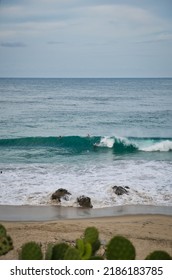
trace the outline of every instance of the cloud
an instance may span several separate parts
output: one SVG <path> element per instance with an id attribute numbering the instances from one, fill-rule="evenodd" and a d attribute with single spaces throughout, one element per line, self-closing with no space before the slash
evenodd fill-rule
<path id="1" fill-rule="evenodd" d="M 14 48 L 22 48 L 26 47 L 26 44 L 22 42 L 1 42 L 0 45 L 1 47 Z"/>
<path id="2" fill-rule="evenodd" d="M 3 28 L 7 35 L 10 30 L 14 39 L 21 40 L 15 37 L 20 36 L 50 36 L 62 36 L 59 41 L 63 40 L 62 29 L 64 35 L 67 37 L 75 36 L 88 40 L 89 38 L 94 41 L 99 38 L 103 39 L 102 44 L 106 39 L 130 38 L 133 36 L 148 34 L 163 31 L 165 22 L 157 17 L 148 10 L 142 7 L 124 4 L 119 4 L 119 2 L 113 1 L 86 2 L 77 0 L 42 0 L 32 1 L 19 1 L 15 6 L 14 2 L 11 6 L 4 6 L 1 12 L 1 18 L 3 15 Z M 3 33 L 1 28 L 0 37 L 4 36 L 5 40 L 11 40 Z"/>
<path id="3" fill-rule="evenodd" d="M 10 63 L 8 48 L 13 48 L 14 58 L 19 57 L 15 61 L 24 65 L 29 64 L 32 69 L 36 69 L 37 73 L 42 73 L 43 63 L 47 71 L 52 71 L 59 73 L 59 69 L 63 69 L 63 76 L 73 74 L 72 68 L 80 75 L 80 68 L 88 75 L 90 69 L 96 71 L 111 75 L 111 71 L 118 71 L 121 64 L 124 71 L 126 67 L 136 69 L 134 66 L 144 62 L 146 68 L 149 63 L 150 58 L 156 55 L 157 60 L 153 65 L 153 69 L 157 68 L 158 62 L 161 57 L 165 59 L 168 54 L 169 58 L 165 60 L 170 64 L 171 38 L 172 37 L 171 18 L 166 16 L 167 0 L 161 4 L 160 0 L 147 0 L 143 1 L 139 0 L 86 0 L 88 1 L 80 0 L 18 0 L 0 0 L 0 17 L 1 21 L 0 30 L 0 45 L 1 49 L 0 58 L 4 60 L 4 64 Z M 18 52 L 18 48 L 25 48 Z M 8 71 L 12 71 L 11 68 L 7 67 Z M 165 7 L 162 12 L 161 6 Z M 142 61 L 143 55 L 145 59 Z M 69 71 L 69 63 L 71 67 Z"/>
<path id="4" fill-rule="evenodd" d="M 164 29 L 164 32 L 159 32 L 152 34 L 150 34 L 152 35 L 146 38 L 148 39 L 144 40 L 141 40 L 137 42 L 139 44 L 142 43 L 140 44 L 145 43 L 147 44 L 152 43 L 166 43 L 170 42 L 168 43 L 172 42 L 172 33 L 170 32 L 166 32 Z"/>

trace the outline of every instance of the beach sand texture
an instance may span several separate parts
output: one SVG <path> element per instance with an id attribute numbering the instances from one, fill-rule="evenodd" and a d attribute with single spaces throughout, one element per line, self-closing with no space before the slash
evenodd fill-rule
<path id="1" fill-rule="evenodd" d="M 101 217 L 81 219 L 69 219 L 40 222 L 8 222 L 2 221 L 1 223 L 6 227 L 8 234 L 12 237 L 14 244 L 14 249 L 7 254 L 0 257 L 1 260 L 5 260 L 18 259 L 18 251 L 24 242 L 32 241 L 41 242 L 43 250 L 50 241 L 55 243 L 63 241 L 67 242 L 74 243 L 77 238 L 81 237 L 86 227 L 95 226 L 99 231 L 101 243 L 105 245 L 114 235 L 119 234 L 125 236 L 132 242 L 136 249 L 136 260 L 144 259 L 151 252 L 155 250 L 165 250 L 172 256 L 172 216 L 168 215 L 149 215 L 128 215 L 113 217 Z"/>

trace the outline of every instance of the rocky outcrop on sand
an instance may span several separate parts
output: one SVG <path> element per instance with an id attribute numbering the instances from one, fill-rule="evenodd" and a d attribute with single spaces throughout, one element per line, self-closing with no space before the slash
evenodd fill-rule
<path id="1" fill-rule="evenodd" d="M 90 197 L 88 197 L 83 195 L 77 198 L 77 202 L 81 207 L 88 208 L 92 208 L 93 206 L 91 202 L 91 201 Z"/>
<path id="2" fill-rule="evenodd" d="M 130 188 L 127 186 L 124 187 L 120 186 L 113 186 L 112 188 L 115 194 L 118 195 L 128 194 L 129 193 L 128 189 Z"/>
<path id="3" fill-rule="evenodd" d="M 51 197 L 52 200 L 58 200 L 56 201 L 61 202 L 61 198 L 65 199 L 63 200 L 67 200 L 69 199 L 68 196 L 72 194 L 65 189 L 61 188 L 60 188 L 54 192 Z"/>

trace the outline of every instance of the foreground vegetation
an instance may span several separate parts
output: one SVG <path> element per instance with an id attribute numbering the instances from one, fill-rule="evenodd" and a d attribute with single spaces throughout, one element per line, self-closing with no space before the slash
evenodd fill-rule
<path id="1" fill-rule="evenodd" d="M 23 244 L 19 252 L 18 258 L 22 260 L 43 260 L 41 259 L 50 260 L 105 260 L 103 259 L 112 260 L 134 260 L 136 257 L 136 251 L 134 246 L 131 241 L 124 237 L 119 235 L 113 237 L 106 245 L 105 251 L 102 255 L 100 248 L 102 243 L 100 242 L 98 229 L 94 227 L 87 227 L 84 232 L 82 238 L 76 240 L 74 244 L 72 245 L 64 242 L 55 244 L 51 243 L 48 244 L 44 254 L 42 250 L 41 244 L 37 243 L 33 241 Z M 11 250 L 13 250 L 13 243 L 12 238 L 8 235 L 5 227 L 0 224 L 0 256 L 6 254 Z M 153 251 L 144 259 L 149 260 L 171 260 L 172 258 L 167 252 L 163 251 Z"/>

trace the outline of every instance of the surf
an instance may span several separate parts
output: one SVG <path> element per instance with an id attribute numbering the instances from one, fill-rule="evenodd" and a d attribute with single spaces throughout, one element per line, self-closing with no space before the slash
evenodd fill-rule
<path id="1" fill-rule="evenodd" d="M 146 147 L 140 148 L 141 151 L 150 152 L 168 152 L 172 151 L 172 141 L 168 140 L 163 140 L 165 141 L 161 140 L 163 141 L 153 143 L 153 144 Z"/>
<path id="2" fill-rule="evenodd" d="M 52 148 L 55 150 L 67 152 L 72 154 L 76 154 L 86 152 L 100 152 L 111 151 L 115 154 L 131 153 L 146 152 L 172 152 L 172 138 L 158 138 L 150 137 L 152 138 L 136 137 L 128 137 L 106 136 L 75 136 L 63 136 L 37 137 L 28 137 L 18 138 L 0 139 L 0 149 L 10 148 L 13 149 L 37 149 L 41 148 L 45 149 L 48 148 Z"/>
<path id="3" fill-rule="evenodd" d="M 168 152 L 172 151 L 172 139 L 170 138 L 162 138 L 152 137 L 148 138 L 142 137 L 126 137 L 128 138 L 122 137 L 102 137 L 99 144 L 96 145 L 100 147 L 113 148 L 114 151 L 120 152 L 126 151 L 131 152 L 135 151 L 154 152 Z"/>

